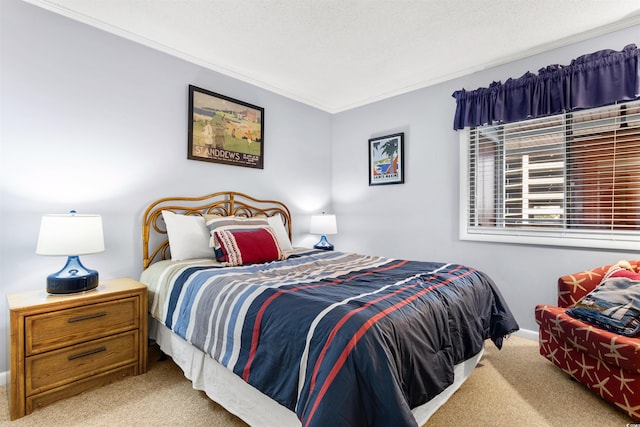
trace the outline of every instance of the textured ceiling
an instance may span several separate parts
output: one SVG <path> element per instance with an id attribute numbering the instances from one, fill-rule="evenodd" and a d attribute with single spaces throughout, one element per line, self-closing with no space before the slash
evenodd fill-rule
<path id="1" fill-rule="evenodd" d="M 640 23 L 640 0 L 154 0 L 24 0 L 33 4 L 286 96 L 332 113 L 345 110 L 528 56 L 611 31 Z M 617 51 L 625 46 L 610 46 Z"/>

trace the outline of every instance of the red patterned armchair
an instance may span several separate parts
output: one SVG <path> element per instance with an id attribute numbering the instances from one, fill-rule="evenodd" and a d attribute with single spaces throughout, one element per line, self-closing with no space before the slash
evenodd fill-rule
<path id="1" fill-rule="evenodd" d="M 558 281 L 558 306 L 538 305 L 535 310 L 535 319 L 539 326 L 539 339 L 540 353 L 565 372 L 603 398 L 616 406 L 636 420 L 640 420 L 640 336 L 629 337 L 610 332 L 570 316 L 565 311 L 572 307 L 599 284 L 611 266 L 609 265 L 582 272 L 560 277 Z M 640 259 L 629 262 L 635 271 L 640 273 Z"/>

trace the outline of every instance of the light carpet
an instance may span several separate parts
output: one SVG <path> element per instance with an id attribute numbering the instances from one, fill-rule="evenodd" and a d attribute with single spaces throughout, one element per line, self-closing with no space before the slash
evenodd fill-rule
<path id="1" fill-rule="evenodd" d="M 500 352 L 488 341 L 481 361 L 470 377 L 445 405 L 441 407 L 425 425 L 429 427 L 472 426 L 510 427 L 517 426 L 557 427 L 624 426 L 634 422 L 630 417 L 571 379 L 539 354 L 537 342 L 514 336 L 506 341 Z M 194 390 L 177 366 L 170 360 L 158 361 L 158 349 L 153 346 L 150 350 L 150 363 L 148 372 L 56 403 L 38 410 L 23 418 L 10 422 L 5 387 L 0 387 L 0 425 L 13 427 L 36 426 L 178 426 L 240 427 L 246 424 L 206 397 L 205 393 Z"/>

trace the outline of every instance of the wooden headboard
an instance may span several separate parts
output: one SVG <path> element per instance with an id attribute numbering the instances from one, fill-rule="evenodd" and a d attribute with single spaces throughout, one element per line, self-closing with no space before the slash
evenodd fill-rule
<path id="1" fill-rule="evenodd" d="M 287 206 L 280 201 L 258 199 L 239 192 L 219 192 L 200 197 L 169 197 L 158 200 L 149 205 L 144 213 L 142 227 L 143 255 L 143 268 L 145 269 L 155 261 L 170 259 L 170 250 L 168 238 L 161 210 L 171 211 L 177 214 L 192 215 L 215 214 L 223 216 L 235 216 L 248 217 L 281 215 L 290 239 L 292 234 L 291 223 L 291 215 Z"/>

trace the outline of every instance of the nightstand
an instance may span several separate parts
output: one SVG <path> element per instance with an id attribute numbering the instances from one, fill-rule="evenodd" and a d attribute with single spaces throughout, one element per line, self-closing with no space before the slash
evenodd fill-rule
<path id="1" fill-rule="evenodd" d="M 131 278 L 101 281 L 97 289 L 83 293 L 62 295 L 48 295 L 45 290 L 8 294 L 7 298 L 10 321 L 10 330 L 7 347 L 9 355 L 10 380 L 7 389 L 11 421 L 30 413 L 35 409 L 59 400 L 112 382 L 116 380 L 146 372 L 147 366 L 147 287 Z"/>

